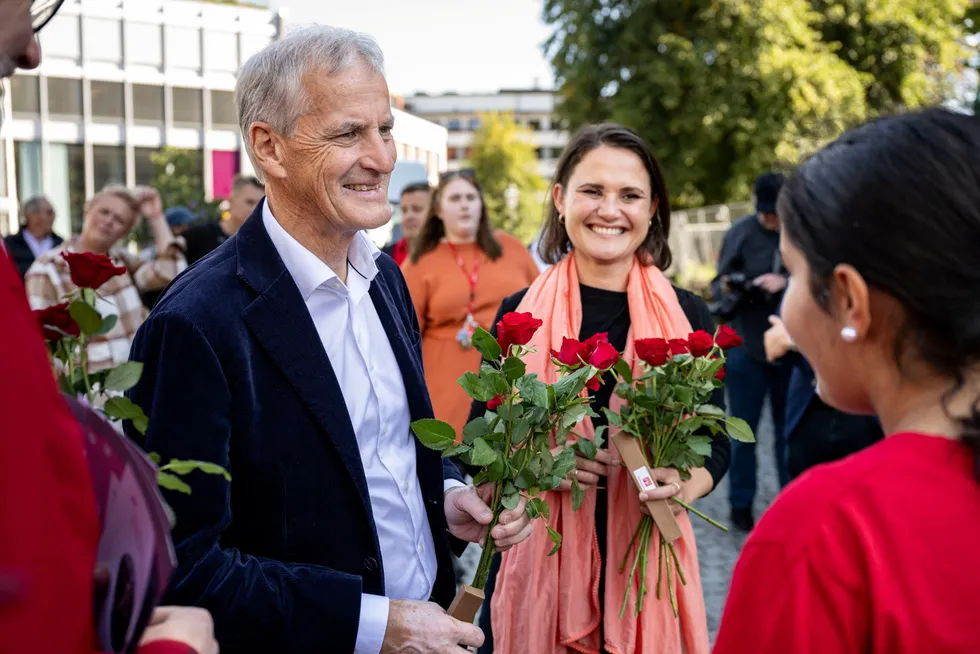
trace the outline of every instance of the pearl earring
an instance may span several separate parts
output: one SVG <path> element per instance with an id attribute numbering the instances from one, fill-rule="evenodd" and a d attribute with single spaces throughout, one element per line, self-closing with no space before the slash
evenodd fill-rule
<path id="1" fill-rule="evenodd" d="M 856 341 L 857 337 L 857 332 L 855 328 L 848 326 L 841 329 L 841 338 L 846 342 L 850 343 Z"/>

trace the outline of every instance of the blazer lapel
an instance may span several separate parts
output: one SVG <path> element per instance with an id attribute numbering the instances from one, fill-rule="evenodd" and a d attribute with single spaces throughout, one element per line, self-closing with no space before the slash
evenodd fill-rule
<path id="1" fill-rule="evenodd" d="M 369 521 L 373 524 L 369 493 L 357 442 L 338 379 L 324 350 L 312 319 L 296 285 L 286 269 L 263 225 L 260 204 L 236 235 L 238 254 L 238 274 L 243 281 L 259 295 L 244 310 L 242 316 L 247 326 L 289 381 L 297 393 L 313 414 L 343 460 L 360 497 Z"/>

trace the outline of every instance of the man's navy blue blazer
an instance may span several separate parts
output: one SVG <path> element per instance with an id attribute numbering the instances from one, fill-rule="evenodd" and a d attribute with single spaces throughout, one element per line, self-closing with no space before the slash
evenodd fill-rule
<path id="1" fill-rule="evenodd" d="M 169 492 L 165 496 L 177 515 L 173 534 L 179 563 L 165 602 L 201 606 L 212 612 L 222 653 L 271 653 L 354 652 L 362 593 L 385 594 L 384 568 L 360 454 L 343 395 L 306 305 L 263 226 L 261 202 L 239 232 L 208 256 L 186 270 L 172 284 L 134 338 L 132 359 L 145 363 L 142 378 L 129 395 L 150 417 L 144 448 L 168 459 L 194 459 L 217 463 L 229 470 L 233 481 L 197 472 L 186 477 L 193 494 Z M 403 378 L 412 420 L 433 416 L 424 380 L 419 326 L 406 284 L 397 265 L 384 254 L 376 259 L 380 272 L 371 283 L 370 296 L 387 333 Z M 456 589 L 449 548 L 463 545 L 449 536 L 443 507 L 444 479 L 462 479 L 454 465 L 416 442 L 418 477 L 437 551 L 438 571 L 432 599 L 447 607 Z"/>

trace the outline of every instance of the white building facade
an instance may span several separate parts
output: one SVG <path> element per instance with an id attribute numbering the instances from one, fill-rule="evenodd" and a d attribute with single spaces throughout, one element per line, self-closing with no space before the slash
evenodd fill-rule
<path id="1" fill-rule="evenodd" d="M 149 184 L 155 171 L 150 157 L 165 145 L 195 152 L 203 200 L 227 198 L 234 176 L 253 172 L 242 142 L 233 95 L 238 69 L 248 58 L 284 32 L 282 14 L 251 6 L 177 0 L 66 0 L 57 15 L 41 32 L 42 64 L 36 71 L 20 71 L 4 83 L 3 125 L 0 129 L 0 235 L 18 230 L 20 204 L 33 195 L 44 194 L 52 201 L 57 217 L 54 231 L 64 236 L 79 232 L 85 199 L 110 182 L 131 186 Z M 446 129 L 395 109 L 396 115 L 395 139 L 400 160 L 421 162 L 433 182 L 446 167 Z"/>
<path id="2" fill-rule="evenodd" d="M 405 98 L 406 110 L 445 127 L 448 132 L 447 166 L 449 170 L 457 170 L 464 167 L 469 155 L 475 131 L 480 127 L 480 112 L 508 112 L 513 114 L 516 122 L 530 131 L 530 137 L 536 151 L 539 174 L 548 181 L 552 178 L 559 157 L 568 139 L 568 134 L 561 129 L 555 116 L 556 95 L 553 91 L 534 89 L 524 90 L 503 90 L 493 94 L 460 94 L 450 93 L 437 95 L 417 94 Z"/>

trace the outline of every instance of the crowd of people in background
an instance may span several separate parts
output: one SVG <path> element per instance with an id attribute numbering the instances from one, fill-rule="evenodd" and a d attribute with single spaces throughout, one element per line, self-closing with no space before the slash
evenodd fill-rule
<path id="1" fill-rule="evenodd" d="M 757 429 L 765 406 L 771 411 L 779 483 L 787 487 L 756 526 L 756 445 L 714 436 L 706 463 L 683 480 L 676 470 L 656 469 L 657 497 L 696 502 L 729 474 L 730 523 L 750 535 L 736 569 L 715 652 L 976 652 L 980 647 L 975 621 L 980 569 L 969 564 L 980 541 L 980 274 L 980 127 L 978 119 L 939 109 L 878 120 L 844 134 L 789 175 L 766 171 L 754 183 L 755 212 L 736 221 L 724 236 L 711 302 L 670 282 L 670 191 L 652 145 L 621 124 L 585 125 L 573 134 L 557 166 L 534 251 L 491 224 L 479 180 L 469 171 L 442 174 L 435 189 L 424 179 L 401 190 L 401 236 L 380 251 L 365 233 L 385 225 L 392 214 L 385 186 L 396 161 L 383 56 L 370 36 L 314 26 L 279 39 L 248 61 L 238 79 L 238 110 L 249 120 L 245 148 L 259 175 L 235 180 L 225 220 L 197 222 L 187 207 L 164 207 L 156 189 L 108 186 L 86 201 L 79 235 L 54 235 L 55 210 L 44 196 L 24 202 L 22 228 L 0 247 L 0 370 L 0 409 L 10 433 L 0 440 L 0 513 L 14 537 L 0 539 L 0 643 L 23 643 L 23 651 L 91 652 L 95 515 L 77 431 L 57 393 L 32 310 L 58 305 L 75 287 L 62 253 L 103 254 L 125 271 L 96 290 L 100 312 L 119 316 L 114 326 L 87 344 L 90 372 L 132 359 L 143 363 L 143 376 L 129 394 L 150 416 L 144 445 L 167 459 L 201 459 L 233 470 L 234 484 L 217 475 L 197 479 L 192 496 L 167 495 L 177 516 L 173 534 L 179 564 L 166 599 L 176 605 L 156 610 L 140 654 L 259 652 L 498 651 L 707 653 L 710 649 L 693 532 L 685 509 L 672 505 L 684 537 L 676 545 L 677 559 L 690 576 L 678 590 L 679 620 L 666 602 L 651 602 L 640 615 L 618 615 L 626 581 L 617 568 L 630 541 L 629 521 L 652 495 L 637 493 L 608 442 L 592 460 L 578 456 L 574 476 L 587 492 L 582 511 L 572 511 L 568 479 L 549 498 L 551 519 L 569 534 L 555 557 L 547 531 L 533 528 L 523 501 L 488 532 L 487 498 L 454 463 L 419 445 L 408 425 L 433 416 L 461 429 L 487 405 L 470 402 L 456 380 L 481 364 L 472 340 L 476 327 L 491 331 L 509 311 L 528 311 L 541 320 L 547 346 L 527 357 L 527 371 L 554 383 L 550 354 L 561 337 L 604 337 L 628 354 L 639 335 L 681 336 L 728 321 L 745 342 L 727 356 L 725 393 L 718 389 L 712 402 Z M 451 555 L 487 537 L 497 546 L 479 629 L 444 612 L 456 589 Z M 0 0 L 0 63 L 38 65 L 28 1 Z M 141 219 L 149 226 L 153 245 L 139 255 L 121 246 Z M 619 403 L 609 380 L 591 391 L 596 409 Z M 577 426 L 586 438 L 606 422 L 597 416 Z"/>

